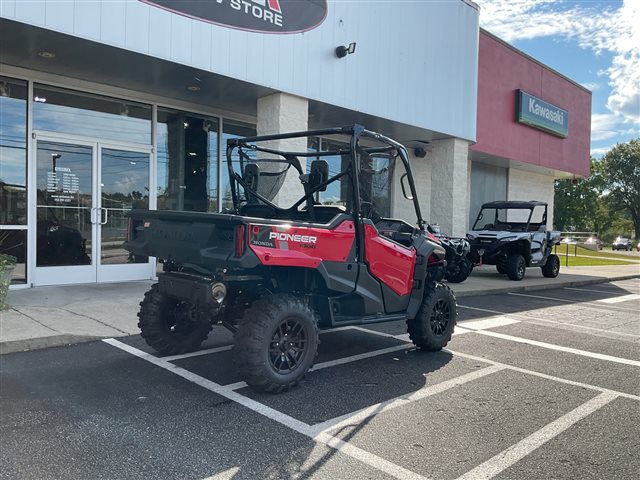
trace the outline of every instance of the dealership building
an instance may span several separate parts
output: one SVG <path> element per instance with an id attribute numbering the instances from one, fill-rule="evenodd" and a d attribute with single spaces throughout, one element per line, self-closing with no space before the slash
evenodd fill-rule
<path id="1" fill-rule="evenodd" d="M 302 0 L 214 0 L 194 2 L 170 0 L 35 1 L 3 0 L 0 4 L 0 250 L 19 257 L 11 288 L 61 284 L 120 281 L 153 278 L 157 269 L 154 259 L 132 259 L 122 247 L 130 208 L 217 212 L 229 207 L 229 178 L 224 155 L 228 138 L 316 129 L 359 123 L 403 143 L 408 149 L 423 217 L 453 236 L 464 236 L 482 203 L 494 200 L 538 200 L 548 202 L 552 213 L 554 179 L 589 175 L 591 93 L 583 87 L 479 28 L 479 6 L 468 0 L 394 2 Z M 415 217 L 399 199 L 398 179 L 389 177 L 389 215 L 414 223 Z"/>

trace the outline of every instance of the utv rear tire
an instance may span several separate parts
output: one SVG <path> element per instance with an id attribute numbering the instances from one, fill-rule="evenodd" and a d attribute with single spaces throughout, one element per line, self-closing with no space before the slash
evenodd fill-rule
<path id="1" fill-rule="evenodd" d="M 508 277 L 512 280 L 516 281 L 520 281 L 524 278 L 526 269 L 526 264 L 525 260 L 523 256 L 519 254 L 514 254 L 508 257 L 506 267 Z"/>
<path id="2" fill-rule="evenodd" d="M 455 296 L 449 287 L 440 283 L 436 283 L 426 286 L 422 304 L 415 318 L 407 320 L 408 332 L 411 340 L 418 348 L 428 351 L 438 351 L 447 345 L 453 333 L 457 317 L 457 308 Z"/>
<path id="3" fill-rule="evenodd" d="M 304 301 L 292 295 L 269 295 L 253 303 L 239 322 L 237 330 L 234 335 L 234 358 L 242 376 L 249 386 L 258 391 L 273 393 L 278 393 L 288 390 L 297 384 L 305 375 L 314 362 L 318 345 L 318 335 L 317 320 L 314 313 Z"/>
<path id="4" fill-rule="evenodd" d="M 141 330 L 141 335 L 149 346 L 162 355 L 174 355 L 193 351 L 199 348 L 202 343 L 207 337 L 212 328 L 211 323 L 198 319 L 191 305 L 164 295 L 159 292 L 158 284 L 154 284 L 149 291 L 145 293 L 144 299 L 140 304 L 140 310 L 138 314 L 139 320 L 138 326 Z"/>
<path id="5" fill-rule="evenodd" d="M 548 258 L 546 264 L 541 268 L 543 276 L 549 278 L 555 278 L 558 276 L 560 269 L 560 261 L 558 256 L 554 254 L 550 254 Z"/>
<path id="6" fill-rule="evenodd" d="M 460 283 L 467 279 L 471 273 L 473 266 L 472 262 L 466 258 L 463 258 L 454 264 L 456 265 L 452 268 L 447 270 L 445 277 L 449 282 L 454 283 Z"/>

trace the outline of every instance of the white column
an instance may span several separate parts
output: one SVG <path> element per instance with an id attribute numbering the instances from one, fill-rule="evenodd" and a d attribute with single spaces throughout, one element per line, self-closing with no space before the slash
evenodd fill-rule
<path id="1" fill-rule="evenodd" d="M 432 142 L 433 148 L 429 154 L 432 166 L 431 173 L 431 214 L 428 219 L 429 223 L 438 223 L 443 233 L 457 237 L 465 236 L 468 221 L 469 195 L 470 182 L 469 178 L 470 162 L 468 158 L 468 141 L 455 138 L 453 139 L 436 140 Z"/>
<path id="2" fill-rule="evenodd" d="M 276 93 L 258 99 L 257 108 L 257 135 L 267 135 L 308 130 L 308 100 L 298 97 L 283 93 Z M 284 184 L 274 199 L 274 203 L 282 207 L 289 207 L 297 200 L 302 197 L 304 191 L 297 172 L 292 166 L 289 170 Z M 281 150 L 307 152 L 307 138 L 294 138 L 296 139 L 277 140 L 269 142 L 263 142 L 260 146 Z M 299 158 L 304 172 L 306 172 L 306 158 Z M 260 158 L 266 158 L 261 153 Z"/>

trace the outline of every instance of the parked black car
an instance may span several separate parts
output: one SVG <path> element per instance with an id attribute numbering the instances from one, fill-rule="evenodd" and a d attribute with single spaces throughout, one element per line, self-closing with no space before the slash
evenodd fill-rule
<path id="1" fill-rule="evenodd" d="M 621 250 L 630 251 L 632 250 L 632 246 L 631 241 L 629 238 L 621 237 L 617 237 L 612 244 L 612 250 Z"/>

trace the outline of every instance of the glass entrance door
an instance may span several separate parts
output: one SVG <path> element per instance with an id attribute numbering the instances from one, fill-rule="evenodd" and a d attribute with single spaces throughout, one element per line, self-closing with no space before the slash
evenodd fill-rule
<path id="1" fill-rule="evenodd" d="M 36 270 L 34 283 L 38 285 L 47 285 L 63 283 L 87 283 L 96 281 L 95 243 L 94 166 L 96 146 L 90 143 L 84 144 L 38 140 L 36 151 L 36 180 L 37 188 L 36 211 Z"/>
<path id="2" fill-rule="evenodd" d="M 127 230 L 127 212 L 133 208 L 149 208 L 149 177 L 150 151 L 144 148 L 112 146 L 96 142 L 64 141 L 39 136 L 36 145 L 36 175 L 37 191 L 36 214 L 36 268 L 34 281 L 35 285 L 44 285 L 134 280 L 153 277 L 153 267 L 148 258 L 130 256 L 123 246 Z"/>
<path id="3" fill-rule="evenodd" d="M 98 144 L 99 176 L 97 188 L 100 193 L 97 208 L 98 238 L 99 251 L 97 281 L 118 281 L 151 278 L 149 258 L 130 255 L 123 247 L 127 234 L 128 220 L 127 213 L 132 209 L 149 209 L 149 179 L 150 151 L 142 149 L 125 148 Z"/>

